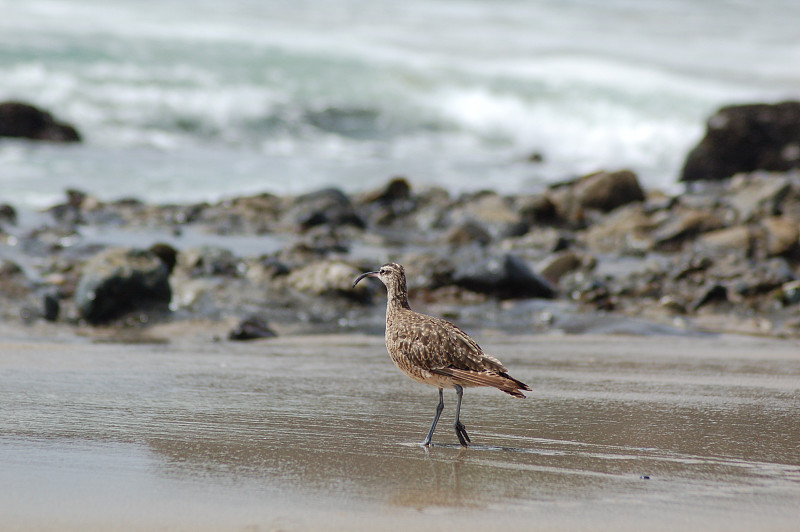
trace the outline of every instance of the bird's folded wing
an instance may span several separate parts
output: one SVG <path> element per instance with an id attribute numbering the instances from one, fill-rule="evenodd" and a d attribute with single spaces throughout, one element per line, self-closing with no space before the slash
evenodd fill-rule
<path id="1" fill-rule="evenodd" d="M 497 388 L 505 392 L 518 397 L 525 397 L 518 389 L 529 390 L 531 389 L 519 381 L 508 376 L 453 368 L 439 368 L 430 370 L 431 373 L 447 376 L 464 383 L 480 386 L 487 386 Z"/>

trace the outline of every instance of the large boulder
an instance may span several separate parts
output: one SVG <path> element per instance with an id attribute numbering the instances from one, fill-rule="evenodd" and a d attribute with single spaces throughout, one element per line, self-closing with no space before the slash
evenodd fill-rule
<path id="1" fill-rule="evenodd" d="M 324 225 L 330 227 L 335 227 L 347 225 L 354 226 L 358 228 L 366 228 L 366 222 L 356 211 L 348 196 L 338 189 L 334 188 L 327 188 L 296 197 L 285 215 L 291 224 L 302 230 L 307 230 L 315 226 Z"/>
<path id="2" fill-rule="evenodd" d="M 501 299 L 554 298 L 557 294 L 556 288 L 546 279 L 532 271 L 521 258 L 509 254 L 493 254 L 485 255 L 481 253 L 477 256 L 469 257 L 458 257 L 452 279 L 454 284 L 472 291 L 496 296 Z"/>
<path id="3" fill-rule="evenodd" d="M 77 142 L 81 140 L 79 133 L 73 126 L 55 120 L 50 113 L 28 104 L 20 102 L 1 102 L 0 107 L 0 137 L 14 137 L 59 142 Z"/>
<path id="4" fill-rule="evenodd" d="M 85 264 L 75 295 L 76 305 L 82 317 L 92 324 L 104 323 L 136 310 L 164 309 L 168 307 L 172 294 L 168 278 L 168 268 L 160 258 L 151 251 L 125 248 L 112 248 L 95 255 Z"/>
<path id="5" fill-rule="evenodd" d="M 708 120 L 705 136 L 686 158 L 680 181 L 713 180 L 726 178 L 738 173 L 751 172 L 755 170 L 784 171 L 794 168 L 800 168 L 800 101 L 789 101 L 776 104 L 753 104 L 723 107 Z"/>
<path id="6" fill-rule="evenodd" d="M 602 171 L 582 177 L 574 184 L 574 191 L 581 206 L 585 208 L 596 209 L 604 212 L 608 212 L 628 203 L 644 201 L 645 196 L 635 173 L 629 170 L 623 170 L 614 172 L 608 172 Z"/>
<path id="7" fill-rule="evenodd" d="M 353 266 L 344 262 L 336 260 L 323 260 L 314 262 L 293 271 L 285 277 L 286 284 L 293 289 L 312 296 L 339 296 L 351 299 L 362 300 L 368 297 L 366 284 L 352 287 L 353 280 L 362 272 Z"/>

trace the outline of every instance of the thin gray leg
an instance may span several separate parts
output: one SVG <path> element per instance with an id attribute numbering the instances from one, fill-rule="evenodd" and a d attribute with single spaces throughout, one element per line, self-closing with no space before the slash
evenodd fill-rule
<path id="1" fill-rule="evenodd" d="M 439 402 L 436 411 L 435 417 L 428 433 L 425 439 L 422 443 L 423 446 L 429 446 L 431 442 L 434 431 L 444 407 L 443 394 L 443 389 L 439 387 Z"/>
<path id="2" fill-rule="evenodd" d="M 459 385 L 454 385 L 457 395 L 457 402 L 455 420 L 455 431 L 460 443 L 465 448 L 471 440 L 467 433 L 464 425 L 459 421 L 460 411 L 463 393 L 463 388 Z"/>

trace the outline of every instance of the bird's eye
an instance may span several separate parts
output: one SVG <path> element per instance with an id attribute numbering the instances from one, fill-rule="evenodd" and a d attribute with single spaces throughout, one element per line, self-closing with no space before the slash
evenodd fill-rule
<path id="1" fill-rule="evenodd" d="M 382 275 L 386 273 L 386 270 L 384 269 L 382 269 L 378 272 Z"/>

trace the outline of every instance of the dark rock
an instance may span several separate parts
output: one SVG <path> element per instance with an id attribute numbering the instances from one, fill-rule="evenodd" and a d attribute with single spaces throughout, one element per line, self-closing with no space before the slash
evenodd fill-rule
<path id="1" fill-rule="evenodd" d="M 170 245 L 165 243 L 157 243 L 147 249 L 152 253 L 161 259 L 164 264 L 167 268 L 168 275 L 170 275 L 174 269 L 177 261 L 177 255 L 178 253 L 176 249 Z"/>
<path id="2" fill-rule="evenodd" d="M 701 307 L 713 302 L 728 302 L 728 290 L 724 285 L 716 283 L 711 283 L 702 289 L 700 294 L 690 306 L 693 311 L 697 311 Z"/>
<path id="3" fill-rule="evenodd" d="M 555 223 L 558 219 L 558 211 L 556 206 L 547 194 L 541 194 L 539 195 L 527 197 L 520 201 L 519 208 L 519 213 L 523 220 L 527 221 L 529 225 L 533 226 L 534 224 L 545 223 Z"/>
<path id="4" fill-rule="evenodd" d="M 783 171 L 800 167 L 800 102 L 788 101 L 776 104 L 753 104 L 724 107 L 708 120 L 705 136 L 689 154 L 682 169 L 680 181 L 688 181 L 722 179 L 739 173 L 757 170 Z"/>
<path id="5" fill-rule="evenodd" d="M 366 222 L 356 211 L 348 196 L 338 189 L 330 188 L 303 195 L 296 198 L 286 214 L 287 218 L 297 227 L 304 231 L 319 225 L 326 225 L 334 227 L 349 225 L 359 228 L 366 228 Z"/>
<path id="6" fill-rule="evenodd" d="M 229 340 L 244 341 L 257 339 L 272 338 L 278 335 L 270 328 L 265 320 L 257 316 L 251 316 L 241 321 L 238 326 L 231 331 L 228 336 Z"/>
<path id="7" fill-rule="evenodd" d="M 385 205 L 400 201 L 410 200 L 411 196 L 411 188 L 407 180 L 402 177 L 395 177 L 388 182 L 385 186 L 374 191 L 366 194 L 361 198 L 361 202 L 366 203 L 377 203 Z"/>
<path id="8" fill-rule="evenodd" d="M 358 199 L 359 206 L 371 224 L 382 226 L 390 225 L 412 213 L 417 208 L 417 200 L 412 197 L 410 185 L 405 178 L 396 177 L 384 186 L 374 191 L 363 194 Z"/>
<path id="9" fill-rule="evenodd" d="M 0 222 L 6 222 L 12 225 L 16 225 L 17 221 L 17 213 L 13 206 L 9 204 L 0 204 Z"/>
<path id="10" fill-rule="evenodd" d="M 85 264 L 75 295 L 76 305 L 82 317 L 93 324 L 108 322 L 134 310 L 164 309 L 168 306 L 172 294 L 168 279 L 167 268 L 159 257 L 148 251 L 122 248 L 113 248 L 97 254 Z"/>
<path id="11" fill-rule="evenodd" d="M 57 296 L 50 293 L 48 293 L 43 296 L 43 318 L 48 321 L 53 322 L 57 320 L 60 312 L 60 302 Z"/>
<path id="12" fill-rule="evenodd" d="M 634 172 L 627 170 L 613 172 L 599 172 L 582 177 L 574 185 L 574 193 L 578 202 L 582 207 L 607 212 L 629 203 L 639 201 L 644 201 L 645 195 Z"/>
<path id="13" fill-rule="evenodd" d="M 513 255 L 508 254 L 498 255 L 485 255 L 481 253 L 476 257 L 456 257 L 456 265 L 452 276 L 454 284 L 475 292 L 491 294 L 502 299 L 541 298 L 553 298 L 557 295 L 557 291 L 551 283 L 531 270 L 523 260 Z"/>
<path id="14" fill-rule="evenodd" d="M 800 304 L 800 280 L 795 280 L 783 284 L 778 292 L 777 297 L 781 304 L 785 306 L 790 306 Z"/>
<path id="15" fill-rule="evenodd" d="M 274 257 L 264 256 L 259 259 L 259 264 L 265 274 L 272 278 L 287 275 L 291 272 L 288 266 Z"/>
<path id="16" fill-rule="evenodd" d="M 55 120 L 51 114 L 31 105 L 20 102 L 2 102 L 0 106 L 0 137 L 12 137 L 59 142 L 77 142 L 81 140 L 78 132 L 73 126 Z"/>
<path id="17" fill-rule="evenodd" d="M 538 152 L 533 152 L 528 156 L 526 160 L 531 163 L 540 163 L 544 162 L 544 157 L 542 153 Z"/>

